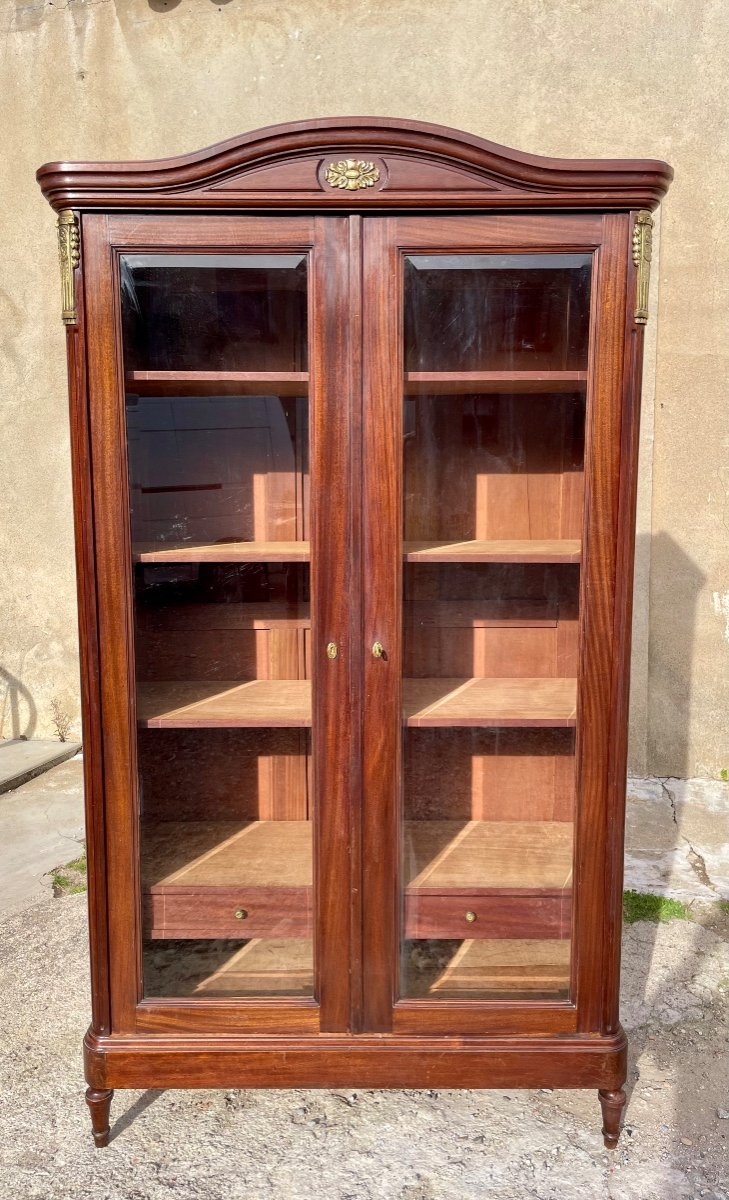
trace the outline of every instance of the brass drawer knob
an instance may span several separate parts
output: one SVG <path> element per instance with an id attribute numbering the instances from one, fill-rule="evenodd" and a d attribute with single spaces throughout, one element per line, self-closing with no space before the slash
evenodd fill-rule
<path id="1" fill-rule="evenodd" d="M 239 908 L 235 910 L 234 915 L 236 919 L 241 920 L 248 918 L 248 911 L 243 908 Z"/>
<path id="2" fill-rule="evenodd" d="M 477 919 L 477 915 L 473 910 L 468 910 L 465 914 L 465 920 L 469 923 L 474 923 Z"/>
<path id="3" fill-rule="evenodd" d="M 372 653 L 373 657 L 380 659 L 381 658 L 386 659 L 387 657 L 386 653 L 382 644 L 380 641 L 375 641 L 372 647 Z"/>

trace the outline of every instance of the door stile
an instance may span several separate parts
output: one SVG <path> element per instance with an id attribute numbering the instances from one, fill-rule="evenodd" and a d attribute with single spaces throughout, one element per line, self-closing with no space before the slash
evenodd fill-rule
<path id="1" fill-rule="evenodd" d="M 401 565 L 402 479 L 401 463 L 402 417 L 400 395 L 402 375 L 401 294 L 399 253 L 394 241 L 395 221 L 381 218 L 365 221 L 363 260 L 363 296 L 364 310 L 362 375 L 364 402 L 363 427 L 363 557 L 364 579 L 363 855 L 365 887 L 363 941 L 364 1002 L 363 1011 L 364 1027 L 369 1031 L 385 1032 L 391 1029 L 398 936 L 397 879 L 399 872 L 399 804 L 401 749 Z M 376 641 L 385 651 L 379 658 L 372 653 Z"/>
<path id="2" fill-rule="evenodd" d="M 348 603 L 350 610 L 349 666 L 350 674 L 348 709 L 355 716 L 351 723 L 352 754 L 351 759 L 351 785 L 349 791 L 349 833 L 351 868 L 350 917 L 350 978 L 351 982 L 350 1031 L 357 1033 L 363 1030 L 363 972 L 362 953 L 364 876 L 362 838 L 362 803 L 363 711 L 361 682 L 364 661 L 363 619 L 364 576 L 362 566 L 362 524 L 363 520 L 362 485 L 363 458 L 362 453 L 363 395 L 362 389 L 363 335 L 362 290 L 363 264 L 363 221 L 361 215 L 352 215 L 347 219 L 349 239 L 348 247 L 349 281 L 348 319 L 349 333 L 348 358 L 350 474 L 349 503 L 350 541 Z"/>
<path id="3" fill-rule="evenodd" d="M 345 1032 L 350 1028 L 350 969 L 351 916 L 347 893 L 352 872 L 350 796 L 356 792 L 356 725 L 359 718 L 353 651 L 357 630 L 357 577 L 353 570 L 351 516 L 353 505 L 350 417 L 355 377 L 351 362 L 349 248 L 350 234 L 346 218 L 321 217 L 314 220 L 311 317 L 313 353 L 311 391 L 311 541 L 313 740 L 315 815 L 315 883 L 316 913 L 315 960 L 322 1031 Z M 327 646 L 336 646 L 336 657 L 328 657 Z"/>
<path id="4" fill-rule="evenodd" d="M 620 797 L 614 774 L 613 716 L 616 705 L 627 701 L 618 694 L 615 667 L 622 658 L 621 639 L 630 633 L 624 628 L 616 639 L 615 627 L 619 508 L 621 503 L 621 468 L 625 488 L 627 463 L 621 463 L 624 392 L 626 297 L 628 262 L 628 217 L 617 213 L 603 218 L 603 236 L 597 255 L 586 434 L 585 471 L 584 560 L 580 602 L 584 616 L 581 623 L 577 762 L 578 809 L 575 848 L 575 896 L 576 900 L 573 973 L 573 993 L 578 1012 L 578 1027 L 582 1033 L 603 1031 L 603 983 L 615 950 L 606 940 L 606 918 L 614 884 L 616 837 L 621 847 L 624 794 Z"/>

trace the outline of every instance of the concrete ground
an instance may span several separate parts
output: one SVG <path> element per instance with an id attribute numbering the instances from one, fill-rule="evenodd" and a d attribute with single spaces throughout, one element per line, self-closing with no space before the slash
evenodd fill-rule
<path id="1" fill-rule="evenodd" d="M 52 767 L 74 756 L 80 750 L 80 742 L 61 742 L 57 739 L 16 738 L 8 740 L 0 740 L 0 794 L 14 790 L 26 782 L 44 773 Z"/>
<path id="2" fill-rule="evenodd" d="M 85 896 L 51 897 L 49 881 L 42 899 L 33 896 L 0 917 L 0 1083 L 0 1197 L 4 1200 L 163 1200 L 467 1200 L 580 1200 L 594 1196 L 614 1200 L 729 1200 L 729 913 L 717 902 L 727 887 L 726 791 L 707 797 L 702 787 L 655 782 L 632 785 L 629 825 L 629 885 L 649 890 L 650 880 L 679 880 L 693 918 L 661 924 L 639 922 L 625 928 L 622 1013 L 631 1041 L 630 1097 L 619 1149 L 604 1151 L 595 1092 L 159 1091 L 116 1093 L 112 1108 L 112 1142 L 107 1150 L 94 1150 L 84 1099 L 80 1041 L 89 1017 Z M 74 770 L 80 797 L 79 764 L 71 762 L 46 775 L 46 822 L 53 826 L 53 795 L 69 796 Z M 0 831 L 0 878 L 10 859 Z M 78 852 L 72 837 L 68 859 Z"/>
<path id="3" fill-rule="evenodd" d="M 47 873 L 53 868 L 78 856 L 84 837 L 82 758 L 77 755 L 13 791 L 0 795 L 0 913 L 12 912 L 48 896 L 50 883 Z"/>

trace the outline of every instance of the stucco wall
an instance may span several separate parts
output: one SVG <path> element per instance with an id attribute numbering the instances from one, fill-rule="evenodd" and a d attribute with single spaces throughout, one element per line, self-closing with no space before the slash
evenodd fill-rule
<path id="1" fill-rule="evenodd" d="M 52 698 L 77 718 L 77 656 L 64 347 L 53 219 L 34 182 L 34 169 L 47 159 L 151 158 L 184 152 L 268 123 L 323 115 L 372 114 L 403 116 L 449 124 L 521 149 L 558 156 L 663 156 L 677 173 L 661 218 L 660 269 L 654 273 L 642 445 L 631 753 L 633 770 L 668 775 L 715 775 L 729 764 L 726 725 L 729 691 L 728 451 L 729 415 L 726 385 L 729 174 L 729 9 L 723 0 L 516 0 L 380 0 L 379 4 L 339 0 L 226 0 L 0 0 L 4 150 L 0 165 L 0 344 L 0 535 L 2 539 L 0 647 L 2 735 L 52 733 Z"/>

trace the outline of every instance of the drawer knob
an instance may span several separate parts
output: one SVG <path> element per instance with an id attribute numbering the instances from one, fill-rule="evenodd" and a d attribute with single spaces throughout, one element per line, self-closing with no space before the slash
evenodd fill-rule
<path id="1" fill-rule="evenodd" d="M 239 908 L 235 911 L 234 915 L 236 919 L 241 920 L 248 918 L 248 911 L 243 908 Z"/>
<path id="2" fill-rule="evenodd" d="M 469 923 L 474 923 L 477 919 L 477 915 L 473 910 L 468 910 L 465 914 L 465 920 Z"/>

